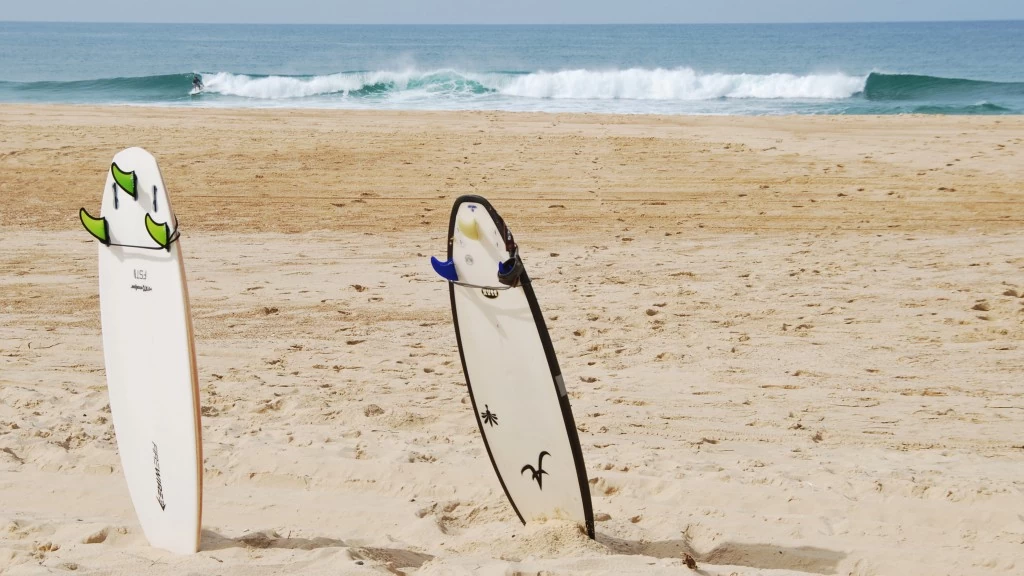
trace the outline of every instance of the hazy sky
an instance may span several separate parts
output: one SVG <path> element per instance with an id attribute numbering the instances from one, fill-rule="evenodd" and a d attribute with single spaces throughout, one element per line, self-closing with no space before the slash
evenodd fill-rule
<path id="1" fill-rule="evenodd" d="M 814 22 L 1024 19 L 1024 0 L 610 0 L 216 0 L 177 0 L 156 2 L 116 0 L 0 0 L 0 20 L 136 22 L 301 23 L 422 23 L 426 24 L 611 23 L 784 22 Z"/>

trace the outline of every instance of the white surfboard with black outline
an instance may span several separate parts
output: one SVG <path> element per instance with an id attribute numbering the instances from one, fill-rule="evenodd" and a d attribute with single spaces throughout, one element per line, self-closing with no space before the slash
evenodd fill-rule
<path id="1" fill-rule="evenodd" d="M 529 278 L 518 255 L 518 248 L 502 219 L 484 197 L 462 195 L 454 204 L 450 221 L 447 263 L 432 259 L 435 270 L 449 281 L 453 317 L 462 363 L 478 425 L 492 463 L 508 499 L 522 521 L 558 518 L 575 520 L 594 538 L 594 523 L 587 476 L 573 416 L 555 353 Z"/>
<path id="2" fill-rule="evenodd" d="M 194 553 L 199 549 L 202 499 L 202 456 L 198 385 L 189 302 L 176 222 L 159 168 L 153 156 L 139 147 L 118 152 L 109 168 L 98 219 L 82 209 L 79 217 L 86 228 L 99 242 L 99 288 L 104 355 L 111 413 L 124 474 L 139 522 L 151 545 L 178 553 Z"/>

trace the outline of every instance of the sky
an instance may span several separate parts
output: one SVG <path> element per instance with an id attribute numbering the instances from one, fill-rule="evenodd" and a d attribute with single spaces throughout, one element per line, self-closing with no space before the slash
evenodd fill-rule
<path id="1" fill-rule="evenodd" d="M 148 22 L 223 23 L 424 24 L 580 24 L 603 23 L 749 23 L 786 22 L 861 22 L 959 20 L 1024 20 L 1024 0 L 582 0 L 189 0 L 154 2 L 120 0 L 0 0 L 0 21 Z"/>

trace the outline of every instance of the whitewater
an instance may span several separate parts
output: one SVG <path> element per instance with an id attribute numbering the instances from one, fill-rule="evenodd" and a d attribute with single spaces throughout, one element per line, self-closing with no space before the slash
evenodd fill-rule
<path id="1" fill-rule="evenodd" d="M 666 69 L 647 69 L 633 68 L 625 70 L 585 70 L 541 71 L 529 73 L 473 73 L 447 69 L 424 72 L 414 70 L 341 73 L 323 76 L 303 77 L 272 76 L 258 77 L 222 72 L 202 75 L 208 93 L 268 100 L 306 97 L 333 94 L 348 96 L 375 93 L 418 91 L 422 94 L 497 94 L 514 97 L 538 99 L 621 100 L 706 100 L 726 98 L 779 99 L 792 98 L 815 99 L 843 99 L 863 91 L 867 77 L 853 77 L 841 73 L 799 76 L 791 74 L 701 74 L 690 68 Z"/>

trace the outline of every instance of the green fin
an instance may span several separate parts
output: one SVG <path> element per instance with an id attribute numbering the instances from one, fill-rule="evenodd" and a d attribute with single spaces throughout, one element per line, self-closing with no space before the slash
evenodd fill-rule
<path id="1" fill-rule="evenodd" d="M 163 248 L 169 249 L 169 243 L 170 231 L 167 223 L 157 224 L 148 213 L 145 216 L 145 222 L 146 228 L 149 234 L 154 241 Z"/>
<path id="2" fill-rule="evenodd" d="M 118 167 L 116 163 L 111 163 L 111 172 L 115 181 L 121 189 L 125 191 L 128 194 L 137 199 L 137 177 L 134 171 L 129 172 L 125 172 Z"/>
<path id="3" fill-rule="evenodd" d="M 89 215 L 85 209 L 81 207 L 80 212 L 80 219 L 83 225 L 88 232 L 103 244 L 109 245 L 110 241 L 108 225 L 105 218 L 95 218 Z"/>

